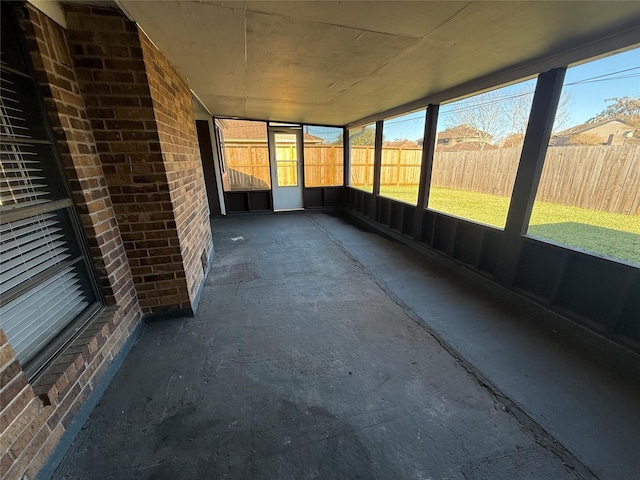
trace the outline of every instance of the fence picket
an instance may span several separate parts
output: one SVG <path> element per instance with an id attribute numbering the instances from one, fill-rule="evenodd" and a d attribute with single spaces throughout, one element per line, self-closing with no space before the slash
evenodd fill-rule
<path id="1" fill-rule="evenodd" d="M 636 215 L 640 214 L 640 145 L 617 145 L 613 146 L 584 146 L 552 147 L 548 149 L 542 177 L 538 189 L 537 200 L 617 213 Z M 435 152 L 432 186 L 505 196 L 511 195 L 520 153 L 518 147 L 481 151 Z M 232 186 L 247 186 L 247 176 L 254 177 L 250 184 L 270 183 L 267 145 L 234 146 L 226 145 L 226 154 Z M 342 147 L 333 145 L 305 145 L 305 183 L 310 186 L 341 185 L 343 172 Z M 419 178 L 421 157 L 421 148 L 383 147 L 382 186 L 417 186 Z M 374 147 L 352 147 L 351 155 L 352 161 L 351 169 L 354 186 L 371 186 L 373 178 Z"/>

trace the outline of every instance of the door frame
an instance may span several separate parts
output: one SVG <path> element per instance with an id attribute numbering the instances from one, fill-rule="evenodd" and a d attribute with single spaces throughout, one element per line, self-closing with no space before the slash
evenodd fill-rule
<path id="1" fill-rule="evenodd" d="M 271 179 L 272 206 L 274 212 L 283 211 L 304 210 L 304 157 L 303 153 L 304 145 L 302 127 L 268 126 L 269 159 Z M 297 174 L 298 182 L 297 186 L 290 186 L 278 187 L 275 133 L 296 134 L 297 170 Z M 292 206 L 287 206 L 283 208 L 278 208 L 277 203 L 278 189 L 283 189 L 283 194 L 286 190 L 292 197 L 299 198 L 299 202 Z M 294 189 L 297 189 L 297 193 L 293 194 Z"/>

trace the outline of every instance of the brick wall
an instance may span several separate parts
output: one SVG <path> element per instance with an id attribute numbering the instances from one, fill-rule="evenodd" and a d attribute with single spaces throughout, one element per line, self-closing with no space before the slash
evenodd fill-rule
<path id="1" fill-rule="evenodd" d="M 23 473 L 27 472 L 33 476 L 44 462 L 40 457 L 46 458 L 57 442 L 64 431 L 64 427 L 56 424 L 53 429 L 46 422 L 54 410 L 55 406 L 46 406 L 36 397 L 32 388 L 25 376 L 3 331 L 0 328 L 0 404 L 2 408 L 0 416 L 0 470 L 3 479 L 17 479 L 22 477 Z M 29 469 L 33 463 L 36 469 Z"/>
<path id="2" fill-rule="evenodd" d="M 194 300 L 205 273 L 207 262 L 212 249 L 212 240 L 209 221 L 209 211 L 193 110 L 193 101 L 189 87 L 166 58 L 141 31 L 141 42 L 156 120 L 175 217 L 177 231 L 181 246 L 184 269 L 190 298 Z"/>
<path id="3" fill-rule="evenodd" d="M 123 345 L 140 322 L 143 312 L 153 313 L 169 309 L 190 310 L 204 275 L 204 268 L 211 251 L 211 234 L 190 93 L 186 83 L 136 26 L 112 9 L 68 5 L 66 31 L 29 4 L 15 6 L 56 137 L 57 146 L 108 306 L 35 380 L 28 381 L 2 329 L 0 333 L 0 473 L 1 480 L 34 478 L 87 397 L 92 392 Z"/>
<path id="4" fill-rule="evenodd" d="M 96 143 L 87 118 L 86 109 L 72 62 L 64 29 L 30 5 L 22 13 L 21 23 L 34 68 L 40 84 L 49 119 L 56 137 L 58 151 L 72 194 L 75 206 L 83 226 L 107 305 L 116 306 L 122 313 L 114 316 L 107 334 L 115 333 L 119 336 L 131 331 L 142 315 L 123 240 L 112 203 L 100 158 L 96 151 Z"/>
<path id="5" fill-rule="evenodd" d="M 33 8 L 18 9 L 19 16 L 56 138 L 57 146 L 89 244 L 94 263 L 97 268 L 107 303 L 113 306 L 97 317 L 33 383 L 29 383 L 4 333 L 0 330 L 0 469 L 3 479 L 34 478 L 65 431 L 74 415 L 100 379 L 111 362 L 140 320 L 141 313 L 126 255 L 100 163 L 73 68 L 63 29 Z"/>
<path id="6" fill-rule="evenodd" d="M 116 10 L 67 4 L 66 12 L 71 53 L 100 157 L 141 306 L 145 313 L 158 313 L 169 309 L 190 312 L 195 292 L 203 277 L 200 257 L 211 241 L 206 201 L 202 188 L 202 171 L 194 168 L 195 160 L 199 161 L 191 101 L 185 104 L 183 98 L 189 89 L 164 57 L 132 23 Z M 189 220 L 194 220 L 190 228 L 185 228 Z M 167 119 L 167 111 L 171 111 L 172 119 Z"/>
<path id="7" fill-rule="evenodd" d="M 88 120 L 63 29 L 31 6 L 17 10 L 55 134 L 59 153 L 91 251 L 107 303 L 112 306 L 104 310 L 35 381 L 29 383 L 4 333 L 0 330 L 0 453 L 0 478 L 5 479 L 34 478 L 44 463 L 84 401 L 95 387 L 114 358 L 140 321 L 141 314 L 127 257 Z"/>
<path id="8" fill-rule="evenodd" d="M 28 382 L 3 331 L 0 329 L 0 449 L 0 479 L 5 480 L 30 479 L 35 478 L 87 397 L 97 386 L 109 366 L 139 321 L 140 316 L 120 308 L 112 307 L 104 310 L 76 340 L 45 371 L 32 385 Z"/>
<path id="9" fill-rule="evenodd" d="M 107 303 L 112 305 L 119 304 L 131 310 L 137 302 L 131 273 L 127 266 L 127 258 L 99 157 L 96 152 L 95 140 L 86 116 L 86 110 L 74 69 L 63 29 L 31 6 L 21 21 L 32 60 L 48 111 L 50 122 L 56 135 L 57 149 L 72 191 L 73 200 L 85 230 L 95 266 L 98 271 Z"/>

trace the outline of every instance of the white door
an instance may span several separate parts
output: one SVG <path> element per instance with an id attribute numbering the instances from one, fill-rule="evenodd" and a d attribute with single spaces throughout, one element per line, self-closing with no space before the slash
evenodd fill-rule
<path id="1" fill-rule="evenodd" d="M 302 129 L 297 128 L 274 128 L 269 130 L 270 144 L 270 161 L 272 185 L 273 205 L 274 211 L 282 211 L 303 209 L 303 184 L 302 147 Z"/>

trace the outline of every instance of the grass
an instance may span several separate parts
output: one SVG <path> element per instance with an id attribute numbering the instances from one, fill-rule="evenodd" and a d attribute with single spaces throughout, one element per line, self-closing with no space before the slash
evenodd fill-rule
<path id="1" fill-rule="evenodd" d="M 640 265 L 640 216 L 634 216 L 610 213 L 545 202 L 535 202 L 528 233 L 532 236 L 548 240 L 574 248 L 634 263 Z M 504 228 L 510 199 L 506 197 L 436 187 L 432 187 L 430 193 L 429 208 L 435 210 L 499 228 Z M 416 205 L 417 199 L 417 187 L 382 187 L 381 193 L 385 196 Z"/>

